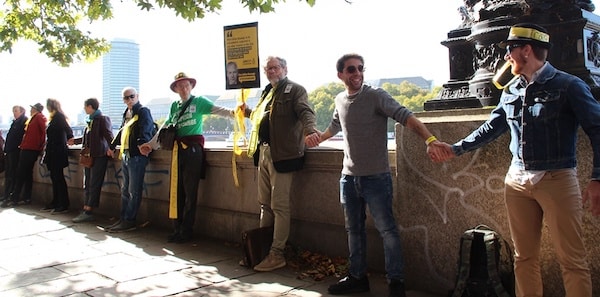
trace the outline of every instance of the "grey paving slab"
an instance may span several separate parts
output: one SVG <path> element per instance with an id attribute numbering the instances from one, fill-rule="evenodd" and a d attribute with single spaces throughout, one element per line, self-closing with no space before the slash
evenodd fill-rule
<path id="1" fill-rule="evenodd" d="M 60 265 L 55 266 L 53 267 L 68 274 L 73 275 L 80 274 L 88 272 L 103 270 L 107 270 L 113 267 L 120 265 L 130 265 L 136 263 L 140 261 L 140 259 L 131 255 L 122 253 L 116 253 L 101 256 L 84 259 L 80 261 L 72 262 Z"/>
<path id="2" fill-rule="evenodd" d="M 25 287 L 33 284 L 46 282 L 51 280 L 63 278 L 69 275 L 55 268 L 50 267 L 48 268 L 44 268 L 27 271 L 20 273 L 6 275 L 0 278 L 0 292 L 17 288 L 21 287 Z"/>
<path id="3" fill-rule="evenodd" d="M 215 283 L 224 282 L 230 279 L 235 279 L 256 273 L 254 271 L 244 268 L 236 264 L 225 262 L 221 262 L 219 263 L 215 263 L 215 265 L 196 265 L 189 268 L 181 271 L 183 273 L 188 274 L 197 278 L 209 281 Z"/>
<path id="4" fill-rule="evenodd" d="M 150 259 L 148 260 L 144 260 L 134 263 L 113 266 L 108 268 L 100 268 L 96 269 L 97 272 L 110 278 L 118 282 L 123 282 L 131 280 L 138 279 L 155 275 L 182 270 L 187 268 L 191 265 L 161 260 L 162 259 Z"/>
<path id="5" fill-rule="evenodd" d="M 105 218 L 99 218 L 97 222 L 75 224 L 70 221 L 75 213 L 55 216 L 39 212 L 38 207 L 28 206 L 20 208 L 0 210 L 0 226 L 18 226 L 0 234 L 0 296 L 64 296 L 75 297 L 150 296 L 154 297 L 169 296 L 220 296 L 269 297 L 273 296 L 302 297 L 328 296 L 327 287 L 338 279 L 331 277 L 319 282 L 311 279 L 298 279 L 299 272 L 287 267 L 268 273 L 260 273 L 238 265 L 241 255 L 240 244 L 200 237 L 186 244 L 166 243 L 167 230 L 154 229 L 150 226 L 132 232 L 114 233 L 105 232 L 95 227 L 98 222 L 111 222 Z M 356 297 L 388 296 L 384 275 L 372 275 L 370 293 L 350 295 Z M 408 297 L 441 297 L 420 292 L 407 291 Z"/>
<path id="6" fill-rule="evenodd" d="M 47 297 L 65 296 L 77 293 L 85 292 L 102 287 L 111 287 L 115 285 L 115 282 L 95 273 L 86 273 L 83 274 L 47 281 L 40 282 L 26 286 L 4 291 L 2 291 L 2 296 L 24 296 Z"/>
<path id="7" fill-rule="evenodd" d="M 159 296 L 168 296 L 182 292 L 186 292 L 203 286 L 207 286 L 213 283 L 194 278 L 188 275 L 176 272 L 171 272 L 133 280 L 121 282 L 112 287 L 101 288 L 87 292 L 88 295 L 100 297 L 111 296 L 131 296 L 142 297 L 146 296 L 150 297 Z"/>

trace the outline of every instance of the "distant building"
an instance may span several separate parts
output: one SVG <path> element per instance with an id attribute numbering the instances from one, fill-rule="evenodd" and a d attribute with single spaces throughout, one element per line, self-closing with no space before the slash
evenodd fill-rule
<path id="1" fill-rule="evenodd" d="M 111 49 L 107 54 L 103 56 L 103 82 L 102 86 L 103 90 L 101 109 L 105 115 L 108 115 L 111 119 L 113 126 L 120 126 L 122 121 L 122 114 L 125 107 L 123 101 L 121 92 L 124 87 L 131 86 L 139 90 L 139 45 L 132 40 L 124 39 L 115 39 L 111 41 Z"/>
<path id="2" fill-rule="evenodd" d="M 431 91 L 433 88 L 433 80 L 427 80 L 422 77 L 402 77 L 398 78 L 382 78 L 373 80 L 365 81 L 366 83 L 373 86 L 382 87 L 384 83 L 396 84 L 398 85 L 405 81 L 411 83 L 424 90 Z"/>
<path id="3" fill-rule="evenodd" d="M 142 104 L 150 109 L 152 117 L 153 117 L 154 121 L 166 120 L 169 114 L 170 108 L 173 101 L 171 98 L 165 97 L 163 98 L 159 98 L 153 99 L 146 103 L 142 102 Z"/>
<path id="4" fill-rule="evenodd" d="M 227 90 L 220 96 L 214 101 L 216 105 L 232 109 L 236 108 L 238 104 L 238 100 L 240 99 L 242 94 L 240 89 L 236 89 L 232 90 Z M 250 89 L 249 90 L 248 98 L 246 98 L 246 103 L 249 107 L 254 108 L 257 104 L 260 98 L 262 90 L 258 88 Z"/>

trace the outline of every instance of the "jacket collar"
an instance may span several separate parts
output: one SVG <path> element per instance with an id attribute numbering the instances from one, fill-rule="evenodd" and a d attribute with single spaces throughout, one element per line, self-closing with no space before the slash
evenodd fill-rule
<path id="1" fill-rule="evenodd" d="M 137 103 L 132 106 L 132 114 L 137 114 L 139 110 L 142 106 L 140 102 L 138 101 Z M 123 118 L 125 118 L 128 108 L 125 108 L 124 112 L 123 113 Z"/>
<path id="2" fill-rule="evenodd" d="M 557 72 L 557 69 L 552 66 L 549 62 L 545 62 L 545 63 L 542 70 L 539 74 L 535 79 L 535 82 L 542 84 L 544 84 L 555 76 Z"/>

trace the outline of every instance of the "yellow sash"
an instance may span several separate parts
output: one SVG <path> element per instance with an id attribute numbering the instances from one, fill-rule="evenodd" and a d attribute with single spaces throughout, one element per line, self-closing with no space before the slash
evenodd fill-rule
<path id="1" fill-rule="evenodd" d="M 125 149 L 129 149 L 129 136 L 131 132 L 130 129 L 132 124 L 138 120 L 138 115 L 136 114 L 133 118 L 128 121 L 122 128 L 121 133 L 121 141 L 119 158 L 122 159 L 123 154 Z"/>
<path id="2" fill-rule="evenodd" d="M 247 140 L 245 134 L 245 130 L 246 132 L 244 121 L 245 119 L 244 110 L 239 108 L 235 110 L 234 119 L 233 149 L 232 160 L 232 172 L 235 186 L 239 188 L 239 182 L 237 173 L 236 156 L 241 155 L 242 151 L 238 144 L 239 140 L 243 139 L 245 145 L 247 145 Z M 238 106 L 243 105 L 246 101 L 250 91 L 249 89 L 241 89 L 241 95 L 238 101 Z"/>
<path id="3" fill-rule="evenodd" d="M 180 142 L 176 141 L 173 146 L 171 163 L 170 172 L 171 172 L 170 177 L 169 214 L 169 219 L 178 219 L 178 209 L 177 205 L 178 199 L 177 200 L 178 192 L 178 151 L 179 143 Z M 181 142 L 182 149 L 187 149 L 187 145 Z"/>
<path id="4" fill-rule="evenodd" d="M 177 207 L 178 177 L 178 144 L 177 142 L 173 145 L 170 173 L 171 171 L 170 178 L 170 188 L 169 219 L 177 219 L 178 215 Z"/>
<path id="5" fill-rule="evenodd" d="M 250 118 L 252 125 L 252 129 L 247 153 L 248 157 L 252 157 L 256 151 L 258 142 L 258 132 L 260 124 L 267 106 L 272 98 L 275 87 L 273 87 L 269 92 L 262 100 L 258 105 L 256 109 L 251 112 Z"/>

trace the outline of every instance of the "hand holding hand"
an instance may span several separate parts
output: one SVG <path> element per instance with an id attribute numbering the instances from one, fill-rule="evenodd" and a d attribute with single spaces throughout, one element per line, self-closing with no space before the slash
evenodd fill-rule
<path id="1" fill-rule="evenodd" d="M 310 134 L 305 137 L 305 143 L 307 147 L 311 148 L 319 145 L 320 141 L 320 136 L 321 132 L 317 130 L 316 132 Z"/>
<path id="2" fill-rule="evenodd" d="M 143 144 L 138 146 L 138 148 L 141 154 L 145 156 L 147 156 L 152 152 L 152 148 L 150 144 L 149 143 L 145 143 Z"/>
<path id="3" fill-rule="evenodd" d="M 455 155 L 452 149 L 451 145 L 437 140 L 430 143 L 427 147 L 427 152 L 429 156 L 433 162 L 444 162 L 451 159 L 455 157 Z"/>
<path id="4" fill-rule="evenodd" d="M 238 105 L 237 104 L 236 111 L 242 111 L 240 112 L 245 113 L 246 107 L 247 109 L 247 105 L 244 101 L 244 103 L 242 103 Z"/>

